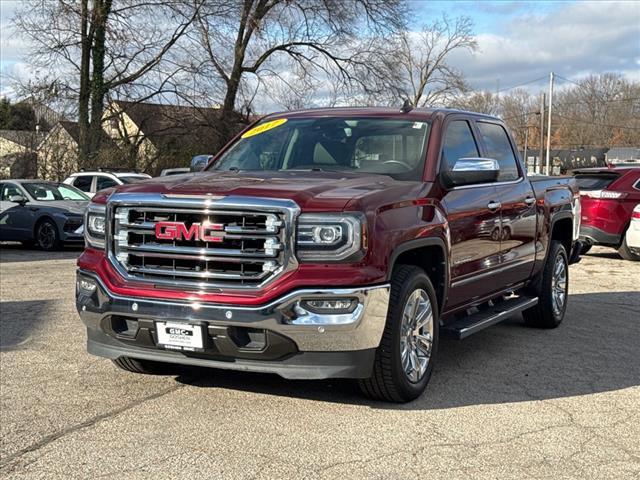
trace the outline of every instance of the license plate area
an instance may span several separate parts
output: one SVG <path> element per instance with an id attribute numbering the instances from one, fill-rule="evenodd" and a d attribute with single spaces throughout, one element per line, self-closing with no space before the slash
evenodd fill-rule
<path id="1" fill-rule="evenodd" d="M 157 336 L 157 343 L 158 347 L 171 350 L 188 351 L 204 351 L 204 342 L 203 327 L 200 325 L 196 325 L 177 322 L 170 322 L 156 321 L 155 324 Z"/>

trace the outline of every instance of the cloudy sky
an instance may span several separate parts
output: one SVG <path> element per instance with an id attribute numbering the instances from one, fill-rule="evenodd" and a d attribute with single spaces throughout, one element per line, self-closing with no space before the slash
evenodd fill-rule
<path id="1" fill-rule="evenodd" d="M 543 89 L 550 70 L 573 81 L 592 73 L 619 72 L 629 78 L 640 80 L 640 1 L 539 1 L 533 2 L 513 1 L 415 1 L 410 2 L 415 11 L 413 28 L 419 29 L 420 25 L 445 13 L 452 17 L 467 15 L 473 19 L 480 51 L 472 55 L 463 53 L 454 56 L 452 63 L 464 71 L 473 88 L 496 91 L 498 82 L 501 90 L 537 79 L 542 79 L 527 85 L 530 90 Z M 11 17 L 20 1 L 0 0 L 0 73 L 0 95 L 10 94 L 9 77 L 29 70 L 24 55 L 28 46 L 11 33 Z"/>

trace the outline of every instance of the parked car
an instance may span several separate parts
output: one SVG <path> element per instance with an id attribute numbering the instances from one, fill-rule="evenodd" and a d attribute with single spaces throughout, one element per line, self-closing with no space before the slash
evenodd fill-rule
<path id="1" fill-rule="evenodd" d="M 358 378 L 364 394 L 388 401 L 402 402 L 417 398 L 425 389 L 436 360 L 440 334 L 461 339 L 521 312 L 528 326 L 553 329 L 562 322 L 567 306 L 569 265 L 579 260 L 579 195 L 573 177 L 528 177 L 504 123 L 496 117 L 453 110 L 344 108 L 310 110 L 272 115 L 245 131 L 200 173 L 182 180 L 157 178 L 138 186 L 122 186 L 96 195 L 87 210 L 86 249 L 78 261 L 76 305 L 88 332 L 88 352 L 112 359 L 118 367 L 135 373 L 160 372 L 170 363 L 275 373 L 290 379 Z M 508 225 L 509 233 L 490 234 Z"/>
<path id="2" fill-rule="evenodd" d="M 190 171 L 193 172 L 197 172 L 203 170 L 211 160 L 214 157 L 211 155 L 197 155 L 192 157 Z"/>
<path id="3" fill-rule="evenodd" d="M 96 171 L 90 171 L 74 173 L 63 181 L 66 184 L 72 185 L 82 191 L 91 198 L 98 191 L 116 186 L 130 183 L 134 183 L 151 178 L 151 176 L 147 174 L 135 172 L 105 171 L 100 170 Z"/>
<path id="4" fill-rule="evenodd" d="M 34 243 L 44 250 L 54 250 L 59 248 L 66 242 L 84 242 L 83 229 L 83 213 L 90 199 L 87 195 L 72 186 L 61 183 L 36 180 L 4 180 L 0 182 L 0 241 L 18 241 L 29 245 Z"/>
<path id="5" fill-rule="evenodd" d="M 186 167 L 180 167 L 178 168 L 173 168 L 163 169 L 160 174 L 161 178 L 163 176 L 167 176 L 183 174 L 191 172 L 191 169 Z"/>
<path id="6" fill-rule="evenodd" d="M 593 168 L 577 170 L 573 173 L 579 185 L 582 211 L 582 219 L 580 235 L 585 244 L 583 251 L 585 253 L 594 245 L 601 245 L 615 248 L 624 259 L 629 260 L 640 261 L 640 255 L 630 249 L 627 238 L 630 227 L 633 209 L 640 201 L 640 167 L 614 167 L 605 168 Z"/>
<path id="7" fill-rule="evenodd" d="M 626 242 L 627 246 L 633 254 L 640 256 L 640 203 L 633 209 L 630 225 L 627 231 L 626 238 Z"/>

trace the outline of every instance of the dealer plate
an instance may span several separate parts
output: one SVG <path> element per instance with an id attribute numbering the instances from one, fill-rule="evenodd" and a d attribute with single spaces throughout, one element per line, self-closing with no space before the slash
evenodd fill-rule
<path id="1" fill-rule="evenodd" d="M 158 345 L 168 349 L 193 351 L 203 349 L 203 330 L 202 326 L 173 322 L 156 322 L 156 330 L 158 338 Z"/>

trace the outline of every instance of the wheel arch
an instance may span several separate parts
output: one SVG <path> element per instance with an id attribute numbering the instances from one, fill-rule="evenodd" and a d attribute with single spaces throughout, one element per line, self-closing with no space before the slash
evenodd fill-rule
<path id="1" fill-rule="evenodd" d="M 57 222 L 56 221 L 50 214 L 46 213 L 44 213 L 36 219 L 33 225 L 33 231 L 32 229 L 33 238 L 34 240 L 38 240 L 36 238 L 37 230 L 40 224 L 46 220 L 48 220 L 52 222 L 58 232 L 59 235 L 60 233 Z"/>
<path id="2" fill-rule="evenodd" d="M 401 264 L 418 266 L 423 269 L 431 281 L 435 290 L 438 303 L 438 310 L 442 311 L 447 296 L 449 281 L 448 257 L 445 243 L 443 239 L 435 237 L 429 238 L 417 239 L 406 242 L 399 245 L 394 249 L 389 260 L 388 279 L 390 279 L 396 266 Z"/>
<path id="3" fill-rule="evenodd" d="M 573 243 L 573 218 L 569 212 L 567 214 L 559 216 L 553 220 L 551 225 L 550 242 L 554 240 L 560 241 L 564 247 L 568 256 L 570 256 Z"/>

